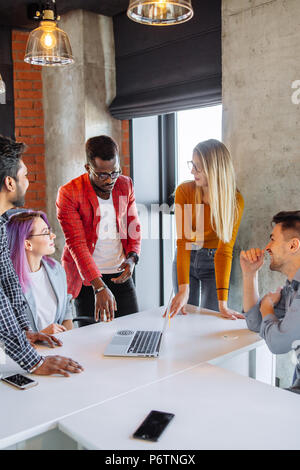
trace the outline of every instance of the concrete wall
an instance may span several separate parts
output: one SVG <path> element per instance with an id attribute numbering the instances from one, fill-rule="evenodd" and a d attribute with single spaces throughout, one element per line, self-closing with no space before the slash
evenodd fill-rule
<path id="1" fill-rule="evenodd" d="M 281 210 L 295 210 L 300 208 L 299 192 L 300 170 L 300 106 L 292 103 L 292 83 L 300 77 L 300 0 L 223 0 L 223 137 L 233 156 L 237 175 L 238 185 L 245 199 L 245 210 L 238 238 L 237 248 L 263 247 L 267 244 L 270 232 L 270 223 L 272 216 Z M 267 261 L 260 274 L 261 294 L 273 289 L 286 281 L 280 274 L 270 272 Z M 238 262 L 235 260 L 233 272 L 233 301 L 239 305 L 241 301 L 241 274 Z M 279 357 L 278 366 L 287 376 L 282 378 L 289 383 L 292 368 L 286 358 L 283 367 Z"/>
<path id="2" fill-rule="evenodd" d="M 78 176 L 84 172 L 85 156 L 84 146 L 87 139 L 95 135 L 108 134 L 121 143 L 121 122 L 112 118 L 109 113 L 107 108 L 115 95 L 115 57 L 112 19 L 81 10 L 77 10 L 63 16 L 58 26 L 68 34 L 76 64 L 70 66 L 49 68 L 43 67 L 43 101 L 45 124 L 45 150 L 47 185 L 47 211 L 51 224 L 57 235 L 57 248 L 56 257 L 59 258 L 64 244 L 64 238 L 56 218 L 55 202 L 58 188 L 73 178 Z"/>

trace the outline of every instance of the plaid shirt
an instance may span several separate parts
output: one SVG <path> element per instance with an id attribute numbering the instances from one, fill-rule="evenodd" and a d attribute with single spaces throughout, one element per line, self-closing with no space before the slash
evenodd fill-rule
<path id="1" fill-rule="evenodd" d="M 29 330 L 29 323 L 25 312 L 27 307 L 20 284 L 12 263 L 9 252 L 6 230 L 6 226 L 7 219 L 0 216 L 0 339 L 4 344 L 6 353 L 25 370 L 30 370 L 41 358 L 29 343 L 26 337 L 25 330 Z"/>

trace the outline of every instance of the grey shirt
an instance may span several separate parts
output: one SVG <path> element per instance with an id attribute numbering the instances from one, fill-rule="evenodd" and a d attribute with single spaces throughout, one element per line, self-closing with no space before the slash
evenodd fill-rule
<path id="1" fill-rule="evenodd" d="M 278 303 L 274 308 L 275 314 L 266 315 L 263 320 L 260 310 L 260 306 L 261 300 L 245 314 L 247 324 L 248 328 L 252 331 L 258 332 L 266 342 L 270 350 L 274 354 L 285 354 L 292 350 L 292 345 L 295 340 L 300 340 L 300 268 L 291 282 L 287 281 L 281 293 L 281 297 Z M 300 377 L 300 364 L 298 364 L 295 371 L 298 379 Z"/>

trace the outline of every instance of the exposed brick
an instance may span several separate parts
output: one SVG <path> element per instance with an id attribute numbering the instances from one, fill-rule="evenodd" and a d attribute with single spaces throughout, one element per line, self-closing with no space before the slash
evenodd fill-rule
<path id="1" fill-rule="evenodd" d="M 129 142 L 125 141 L 122 141 L 122 155 L 125 156 L 129 155 Z"/>
<path id="2" fill-rule="evenodd" d="M 43 109 L 27 109 L 21 108 L 19 115 L 22 117 L 28 117 L 43 118 Z M 38 123 L 38 118 L 37 121 L 36 126 L 40 126 L 44 124 Z"/>
<path id="3" fill-rule="evenodd" d="M 130 176 L 130 168 L 128 166 L 124 166 L 122 170 L 123 174 L 126 176 Z"/>
<path id="4" fill-rule="evenodd" d="M 35 164 L 36 162 L 35 156 L 24 154 L 23 159 L 23 161 L 25 165 L 30 164 Z"/>
<path id="5" fill-rule="evenodd" d="M 38 99 L 42 99 L 43 95 L 41 91 L 32 91 L 31 89 L 29 90 L 18 90 L 17 93 L 17 98 L 24 99 L 30 99 L 34 100 Z"/>
<path id="6" fill-rule="evenodd" d="M 14 42 L 13 46 L 13 50 L 14 50 L 17 51 L 15 50 L 21 51 L 19 50 L 25 51 L 26 47 L 26 42 Z"/>
<path id="7" fill-rule="evenodd" d="M 32 89 L 35 90 L 42 90 L 43 87 L 42 82 L 41 80 L 34 80 L 32 83 Z"/>
<path id="8" fill-rule="evenodd" d="M 32 118 L 22 118 L 16 117 L 15 120 L 15 125 L 18 127 L 33 127 L 37 125 L 36 120 L 35 118 L 31 119 Z"/>
<path id="9" fill-rule="evenodd" d="M 44 190 L 45 188 L 45 187 L 44 183 L 40 182 L 38 180 L 32 184 L 32 188 L 31 189 L 35 191 L 37 191 Z"/>
<path id="10" fill-rule="evenodd" d="M 44 207 L 43 201 L 39 200 L 30 200 L 26 201 L 26 206 L 27 208 L 31 208 L 39 210 L 45 210 L 45 205 Z"/>
<path id="11" fill-rule="evenodd" d="M 123 131 L 122 134 L 122 141 L 129 141 L 129 131 Z"/>
<path id="12" fill-rule="evenodd" d="M 15 105 L 16 109 L 25 108 L 29 109 L 30 107 L 31 109 L 33 108 L 33 104 L 32 100 L 24 100 L 16 99 L 15 101 Z"/>
<path id="13" fill-rule="evenodd" d="M 19 135 L 22 136 L 35 136 L 44 134 L 44 129 L 42 128 L 29 127 L 27 128 L 20 128 L 20 132 Z"/>
<path id="14" fill-rule="evenodd" d="M 14 65 L 14 70 L 20 70 L 25 71 L 29 70 L 30 71 L 32 70 L 32 66 L 29 64 L 23 61 L 16 61 Z"/>
<path id="15" fill-rule="evenodd" d="M 35 137 L 35 144 L 43 144 L 44 146 L 44 136 L 39 136 L 41 137 Z"/>
<path id="16" fill-rule="evenodd" d="M 32 82 L 28 81 L 16 81 L 15 79 L 14 84 L 14 89 L 17 90 L 32 90 L 32 86 L 33 86 Z"/>
<path id="17" fill-rule="evenodd" d="M 45 200 L 46 196 L 46 190 L 44 189 L 37 192 L 37 199 L 39 200 L 43 200 L 41 201 Z"/>
<path id="18" fill-rule="evenodd" d="M 123 165 L 126 166 L 130 166 L 130 156 L 125 156 L 123 159 Z"/>
<path id="19" fill-rule="evenodd" d="M 13 50 L 13 59 L 17 62 L 24 62 L 25 52 L 25 50 Z"/>
<path id="20" fill-rule="evenodd" d="M 40 80 L 41 78 L 41 74 L 39 71 L 35 71 L 29 70 L 31 71 L 17 71 L 16 74 L 17 74 L 16 77 L 17 80 Z"/>
<path id="21" fill-rule="evenodd" d="M 12 33 L 12 38 L 13 42 L 26 42 L 28 38 L 29 34 L 30 33 L 18 31 L 14 30 Z"/>

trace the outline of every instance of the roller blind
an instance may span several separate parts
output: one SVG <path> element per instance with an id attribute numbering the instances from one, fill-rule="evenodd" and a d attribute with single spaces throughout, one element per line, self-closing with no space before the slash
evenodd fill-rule
<path id="1" fill-rule="evenodd" d="M 195 15 L 193 19 L 186 23 L 179 25 L 159 28 L 137 24 L 129 20 L 125 13 L 114 17 L 114 28 L 116 59 L 116 72 L 117 92 L 116 97 L 110 106 L 110 111 L 113 116 L 119 119 L 127 119 L 174 112 L 179 110 L 214 105 L 221 102 L 222 94 L 221 37 L 221 0 L 192 0 Z"/>

